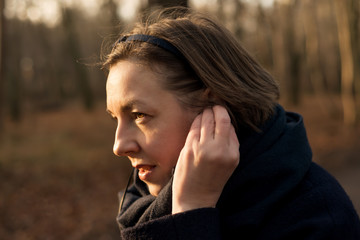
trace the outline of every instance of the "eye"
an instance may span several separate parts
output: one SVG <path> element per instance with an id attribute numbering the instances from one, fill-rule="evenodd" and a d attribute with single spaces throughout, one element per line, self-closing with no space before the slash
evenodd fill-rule
<path id="1" fill-rule="evenodd" d="M 151 116 L 145 113 L 139 112 L 132 112 L 132 117 L 134 121 L 138 124 L 144 124 L 148 122 L 151 118 Z"/>
<path id="2" fill-rule="evenodd" d="M 147 115 L 143 113 L 139 112 L 134 112 L 132 113 L 135 120 L 139 120 L 144 119 Z"/>

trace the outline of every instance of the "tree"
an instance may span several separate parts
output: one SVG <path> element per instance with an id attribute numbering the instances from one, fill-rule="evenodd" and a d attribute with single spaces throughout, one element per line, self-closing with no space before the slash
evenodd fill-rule
<path id="1" fill-rule="evenodd" d="M 297 9 L 300 1 L 293 1 L 288 3 L 281 3 L 275 2 L 273 18 L 271 19 L 272 33 L 272 45 L 274 54 L 273 55 L 274 70 L 275 74 L 279 79 L 280 85 L 285 90 L 283 95 L 285 95 L 286 101 L 294 105 L 299 104 L 300 98 L 300 67 L 301 53 L 299 49 L 299 43 L 296 30 L 298 29 L 297 24 L 298 24 L 297 17 Z"/>
<path id="2" fill-rule="evenodd" d="M 350 30 L 351 34 L 351 40 L 353 48 L 353 58 L 354 63 L 359 63 L 360 61 L 360 1 L 358 0 L 350 0 L 349 9 Z M 359 102 L 360 94 L 360 65 L 358 64 L 354 64 L 355 86 L 355 99 L 357 104 L 357 119 L 359 122 L 360 114 L 360 100 Z"/>
<path id="3" fill-rule="evenodd" d="M 354 78 L 354 66 L 351 39 L 350 26 L 348 16 L 347 5 L 348 1 L 340 0 L 334 0 L 335 6 L 335 11 L 337 26 L 339 44 L 341 67 L 341 93 L 343 109 L 344 123 L 347 125 L 355 125 L 356 119 L 356 108 L 355 99 L 353 94 Z"/>
<path id="4" fill-rule="evenodd" d="M 300 3 L 302 3 L 302 10 L 303 18 L 302 16 L 304 30 L 305 48 L 305 54 L 307 69 L 308 70 L 311 83 L 316 93 L 323 95 L 324 87 L 323 81 L 323 77 L 321 71 L 319 51 L 318 24 L 316 13 L 317 7 L 318 9 L 317 1 L 305 0 Z"/>
<path id="5" fill-rule="evenodd" d="M 2 132 L 3 124 L 3 96 L 4 76 L 4 60 L 5 56 L 4 51 L 4 38 L 5 34 L 4 31 L 5 27 L 4 9 L 4 0 L 0 0 L 0 132 Z"/>
<path id="6" fill-rule="evenodd" d="M 76 74 L 77 85 L 81 95 L 83 102 L 84 106 L 87 110 L 91 110 L 94 106 L 94 98 L 90 83 L 87 74 L 86 70 L 84 66 L 74 61 Z M 69 54 L 75 58 L 78 58 L 80 55 L 80 47 L 76 37 L 76 31 L 74 25 L 73 18 L 73 14 L 72 10 L 65 8 L 63 12 L 63 25 L 66 31 L 66 36 L 67 42 L 65 43 L 67 47 Z"/>

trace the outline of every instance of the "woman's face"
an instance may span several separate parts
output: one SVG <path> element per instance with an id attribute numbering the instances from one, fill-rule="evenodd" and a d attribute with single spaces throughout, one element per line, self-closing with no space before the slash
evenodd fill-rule
<path id="1" fill-rule="evenodd" d="M 165 186 L 172 176 L 172 170 L 176 165 L 180 152 L 183 147 L 192 122 L 197 114 L 196 112 L 182 107 L 173 94 L 161 87 L 161 82 L 165 80 L 163 75 L 154 72 L 140 64 L 130 60 L 128 61 L 121 61 L 111 67 L 108 77 L 106 86 L 107 98 L 107 110 L 117 122 L 117 126 L 113 150 L 116 155 L 121 156 L 126 156 L 130 159 L 132 166 L 139 170 L 139 178 L 146 183 L 152 195 L 157 196 L 162 188 Z"/>

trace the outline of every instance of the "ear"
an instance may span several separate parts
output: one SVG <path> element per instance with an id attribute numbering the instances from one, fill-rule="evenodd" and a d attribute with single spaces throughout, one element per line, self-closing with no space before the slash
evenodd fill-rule
<path id="1" fill-rule="evenodd" d="M 220 105 L 224 105 L 223 100 L 222 100 L 211 91 L 211 89 L 207 88 L 203 91 L 202 96 L 202 100 L 207 103 L 208 106 Z"/>
<path id="2" fill-rule="evenodd" d="M 211 90 L 208 88 L 207 88 L 203 91 L 202 95 L 202 99 L 204 100 L 208 100 L 211 93 Z"/>

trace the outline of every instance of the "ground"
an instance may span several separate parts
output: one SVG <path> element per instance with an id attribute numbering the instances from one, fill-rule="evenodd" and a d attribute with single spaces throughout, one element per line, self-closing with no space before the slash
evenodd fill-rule
<path id="1" fill-rule="evenodd" d="M 115 219 L 118 208 L 117 192 L 125 186 L 131 167 L 128 160 L 116 158 L 112 153 L 112 144 L 114 136 L 115 124 L 107 115 L 104 103 L 98 103 L 96 109 L 92 112 L 87 112 L 77 105 L 68 106 L 55 111 L 43 112 L 27 112 L 21 123 L 16 124 L 6 121 L 5 128 L 1 133 L 0 150 L 0 187 L 1 191 L 0 206 L 0 233 L 1 239 L 101 239 L 117 239 L 119 234 Z M 360 212 L 360 128 L 343 127 L 340 112 L 326 110 L 322 101 L 310 97 L 299 107 L 285 106 L 289 110 L 300 112 L 304 117 L 309 139 L 314 153 L 314 161 L 320 164 L 336 177 L 350 196 L 358 212 Z"/>

